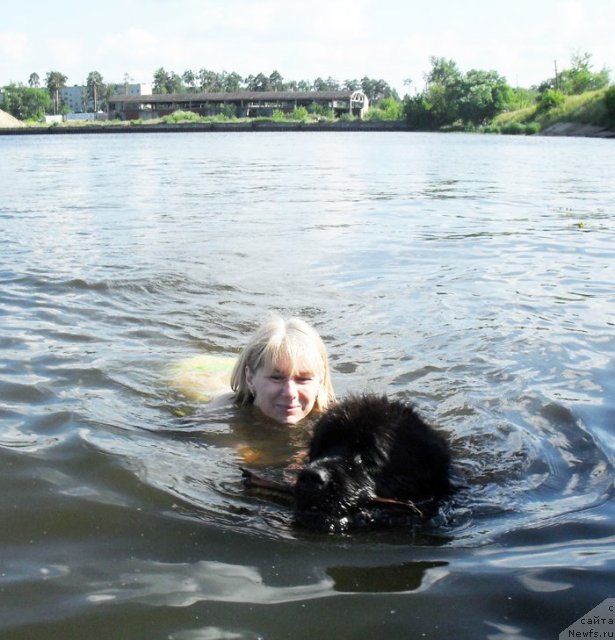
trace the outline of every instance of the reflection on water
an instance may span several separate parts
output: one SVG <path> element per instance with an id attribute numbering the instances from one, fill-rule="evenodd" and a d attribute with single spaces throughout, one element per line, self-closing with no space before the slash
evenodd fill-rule
<path id="1" fill-rule="evenodd" d="M 330 567 L 326 572 L 334 581 L 335 591 L 346 592 L 384 593 L 416 591 L 430 587 L 436 580 L 445 576 L 447 572 L 442 568 L 447 566 L 447 562 L 418 562 L 391 566 L 363 567 Z"/>
<path id="2" fill-rule="evenodd" d="M 607 596 L 612 578 L 615 361 L 613 228 L 615 159 L 611 141 L 418 134 L 194 134 L 186 135 L 2 137 L 0 177 L 0 418 L 0 466 L 3 484 L 0 525 L 0 638 L 53 638 L 88 637 L 175 638 L 340 637 L 387 633 L 387 637 L 553 637 Z M 468 485 L 446 504 L 430 527 L 360 533 L 354 536 L 325 536 L 296 527 L 288 504 L 244 494 L 239 469 L 249 448 L 251 465 L 279 477 L 308 442 L 310 424 L 291 430 L 265 425 L 248 412 L 208 409 L 167 385 L 169 365 L 197 354 L 234 355 L 270 308 L 304 316 L 316 325 L 329 347 L 337 395 L 370 389 L 411 400 L 450 438 L 458 470 Z"/>

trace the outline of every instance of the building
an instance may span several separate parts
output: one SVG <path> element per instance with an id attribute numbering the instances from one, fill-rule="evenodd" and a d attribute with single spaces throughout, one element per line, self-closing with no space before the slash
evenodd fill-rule
<path id="1" fill-rule="evenodd" d="M 75 85 L 71 87 L 62 87 L 59 91 L 59 96 L 61 105 L 73 113 L 84 113 L 94 111 L 95 107 L 93 97 L 89 95 L 87 86 Z M 134 96 L 138 96 L 151 93 L 151 84 L 108 83 L 104 93 L 98 96 L 96 108 L 99 110 L 105 106 L 105 96 L 108 91 L 111 94 L 120 94 Z"/>
<path id="2" fill-rule="evenodd" d="M 76 85 L 69 87 L 61 87 L 59 90 L 59 96 L 60 102 L 63 107 L 71 112 L 80 113 L 86 112 L 88 109 L 88 104 L 87 87 Z"/>
<path id="3" fill-rule="evenodd" d="M 290 91 L 275 92 L 269 91 L 245 91 L 233 93 L 195 93 L 136 95 L 114 95 L 109 98 L 109 117 L 127 120 L 157 118 L 178 111 L 191 111 L 207 117 L 222 113 L 239 117 L 271 116 L 275 110 L 289 113 L 300 106 L 312 110 L 318 108 L 327 111 L 332 111 L 336 117 L 348 113 L 361 118 L 368 109 L 369 103 L 367 96 L 362 91 L 314 91 L 310 92 Z"/>

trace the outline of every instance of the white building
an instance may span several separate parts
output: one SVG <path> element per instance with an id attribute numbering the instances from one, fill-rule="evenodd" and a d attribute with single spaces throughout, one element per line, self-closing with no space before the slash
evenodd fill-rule
<path id="1" fill-rule="evenodd" d="M 94 111 L 94 102 L 92 97 L 88 95 L 88 91 L 87 86 L 75 85 L 71 87 L 64 87 L 60 89 L 59 94 L 61 104 L 73 113 L 84 113 Z M 147 95 L 151 94 L 151 84 L 139 83 L 109 83 L 107 86 L 109 90 L 109 95 Z M 98 97 L 97 104 L 97 108 L 100 110 L 105 101 L 104 95 Z"/>

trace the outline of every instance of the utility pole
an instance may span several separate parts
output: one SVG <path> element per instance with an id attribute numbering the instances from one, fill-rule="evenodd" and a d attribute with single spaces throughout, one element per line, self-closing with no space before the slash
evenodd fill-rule
<path id="1" fill-rule="evenodd" d="M 555 78 L 555 89 L 558 90 L 559 90 L 559 81 L 557 65 L 557 60 L 554 60 Z"/>

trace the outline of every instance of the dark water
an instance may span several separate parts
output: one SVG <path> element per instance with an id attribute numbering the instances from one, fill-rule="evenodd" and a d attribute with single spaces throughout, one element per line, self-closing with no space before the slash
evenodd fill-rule
<path id="1" fill-rule="evenodd" d="M 615 251 L 615 150 L 612 141 L 389 133 L 284 133 L 192 134 L 0 137 L 0 639 L 177 639 L 552 638 L 614 592 Z M 329 346 L 338 396 L 367 389 L 413 400 L 449 437 L 468 486 L 446 505 L 433 527 L 330 536 L 294 527 L 286 506 L 245 496 L 239 483 L 237 443 L 267 452 L 260 466 L 278 468 L 305 442 L 309 425 L 289 431 L 251 423 L 249 416 L 226 411 L 208 412 L 167 385 L 168 365 L 199 353 L 234 354 L 265 315 L 271 310 L 304 316 L 317 326 Z"/>

